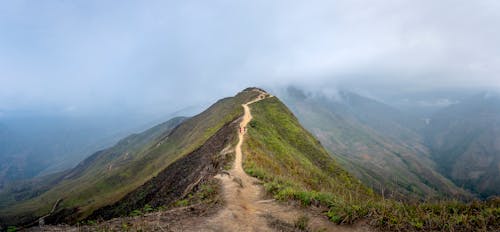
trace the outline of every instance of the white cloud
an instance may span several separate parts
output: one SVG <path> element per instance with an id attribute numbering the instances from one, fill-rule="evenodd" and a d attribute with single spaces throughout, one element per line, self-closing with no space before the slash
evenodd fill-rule
<path id="1" fill-rule="evenodd" d="M 383 89 L 387 91 L 400 91 L 449 87 L 500 87 L 500 31 L 496 30 L 500 22 L 500 2 L 495 0 L 461 1 L 410 0 L 394 1 L 389 0 L 285 1 L 262 1 L 249 2 L 231 1 L 196 2 L 192 1 L 122 1 L 119 5 L 101 1 L 85 1 L 1 2 L 0 8 L 0 55 L 0 106 L 11 108 L 35 105 L 54 105 L 59 109 L 71 104 L 83 111 L 117 107 L 145 111 L 172 110 L 196 103 L 214 100 L 229 95 L 249 85 L 265 86 L 295 84 L 318 86 L 343 86 L 362 89 Z"/>

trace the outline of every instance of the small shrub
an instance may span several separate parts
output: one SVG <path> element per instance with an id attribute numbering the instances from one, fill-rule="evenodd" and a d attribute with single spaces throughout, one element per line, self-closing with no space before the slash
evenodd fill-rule
<path id="1" fill-rule="evenodd" d="M 141 211 L 136 209 L 137 210 L 134 210 L 128 215 L 132 217 L 138 216 L 142 216 L 143 214 Z"/>
<path id="2" fill-rule="evenodd" d="M 143 207 L 143 213 L 149 213 L 154 211 L 154 209 L 151 205 L 147 204 Z"/>
<path id="3" fill-rule="evenodd" d="M 298 218 L 294 225 L 296 229 L 297 228 L 301 230 L 305 230 L 304 231 L 308 230 L 308 228 L 309 220 L 310 220 L 308 216 L 304 215 Z"/>
<path id="4" fill-rule="evenodd" d="M 122 231 L 129 231 L 129 225 L 126 223 L 122 223 L 122 228 L 121 226 Z"/>
<path id="5" fill-rule="evenodd" d="M 189 200 L 187 199 L 182 199 L 184 200 L 179 200 L 174 203 L 175 206 L 178 207 L 184 207 L 189 205 Z"/>
<path id="6" fill-rule="evenodd" d="M 250 127 L 255 128 L 257 126 L 257 122 L 254 120 L 253 120 L 249 122 Z"/>

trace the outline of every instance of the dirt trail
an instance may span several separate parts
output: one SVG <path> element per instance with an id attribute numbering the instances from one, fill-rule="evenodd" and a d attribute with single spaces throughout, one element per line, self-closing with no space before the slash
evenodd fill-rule
<path id="1" fill-rule="evenodd" d="M 244 115 L 240 125 L 239 136 L 239 140 L 235 148 L 235 162 L 228 174 L 220 174 L 216 176 L 222 183 L 224 193 L 225 207 L 217 214 L 211 218 L 200 228 L 193 229 L 201 231 L 286 231 L 294 228 L 283 227 L 284 224 L 293 226 L 294 222 L 301 216 L 306 216 L 310 218 L 309 226 L 312 231 L 322 230 L 323 231 L 365 231 L 369 228 L 352 226 L 346 227 L 336 226 L 321 215 L 313 215 L 312 213 L 300 208 L 277 203 L 272 199 L 265 199 L 265 194 L 262 186 L 259 180 L 248 175 L 244 171 L 242 167 L 242 146 L 246 131 L 247 124 L 251 121 L 252 117 L 249 106 L 254 103 L 268 97 L 274 97 L 262 92 L 257 98 L 241 106 L 244 108 Z"/>

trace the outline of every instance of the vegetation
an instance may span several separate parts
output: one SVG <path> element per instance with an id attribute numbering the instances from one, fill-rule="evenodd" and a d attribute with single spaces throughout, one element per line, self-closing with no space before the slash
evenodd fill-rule
<path id="1" fill-rule="evenodd" d="M 408 204 L 380 197 L 364 186 L 356 179 L 352 177 L 339 166 L 322 147 L 319 142 L 304 129 L 290 111 L 277 98 L 269 98 L 251 105 L 253 119 L 244 146 L 244 168 L 247 173 L 262 180 L 267 191 L 277 199 L 284 201 L 293 200 L 301 202 L 304 206 L 315 205 L 326 207 L 326 214 L 330 220 L 338 224 L 349 224 L 354 223 L 360 219 L 368 219 L 370 224 L 384 230 L 437 230 L 460 231 L 483 230 L 500 230 L 500 200 L 496 199 L 486 202 L 474 202 L 466 204 L 458 201 L 450 201 Z"/>
<path id="2" fill-rule="evenodd" d="M 195 193 L 190 194 L 184 198 L 177 201 L 173 203 L 173 207 L 184 207 L 192 205 L 200 204 L 211 205 L 219 203 L 220 186 L 218 182 L 214 179 L 212 179 L 200 185 L 194 192 Z"/>
<path id="3" fill-rule="evenodd" d="M 308 216 L 302 215 L 304 216 L 300 216 L 294 224 L 295 228 L 299 229 L 303 231 L 307 231 L 308 229 L 309 220 L 310 220 Z"/>

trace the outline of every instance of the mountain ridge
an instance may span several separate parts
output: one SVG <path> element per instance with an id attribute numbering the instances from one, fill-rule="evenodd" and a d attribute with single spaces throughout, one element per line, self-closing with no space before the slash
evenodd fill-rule
<path id="1" fill-rule="evenodd" d="M 87 164 L 94 163 L 88 167 L 83 165 L 65 180 L 37 195 L 8 209 L 18 211 L 0 210 L 0 228 L 16 221 L 18 225 L 31 220 L 40 224 L 49 223 L 43 230 L 125 230 L 158 231 L 167 228 L 171 230 L 206 231 L 236 230 L 295 231 L 319 230 L 334 231 L 369 231 L 378 229 L 395 231 L 442 230 L 468 231 L 486 228 L 493 230 L 500 228 L 498 212 L 500 201 L 493 199 L 489 201 L 464 203 L 456 201 L 426 202 L 402 202 L 379 195 L 345 170 L 341 163 L 334 159 L 314 136 L 303 127 L 295 115 L 280 100 L 257 88 L 248 88 L 233 97 L 220 100 L 205 111 L 194 117 L 170 124 L 160 133 L 131 136 L 116 146 L 95 155 Z M 70 189 L 63 198 L 52 194 L 64 190 L 65 186 L 91 191 L 93 194 L 75 195 Z M 47 205 L 34 205 L 38 199 L 51 200 Z M 131 180 L 140 177 L 145 181 L 137 185 Z M 38 214 L 25 206 L 40 207 Z M 100 176 L 111 181 L 103 185 Z M 136 142 L 128 143 L 132 138 L 140 138 Z M 160 163 L 163 159 L 167 161 L 164 168 Z M 143 172 L 149 170 L 156 170 L 148 175 Z M 67 222 L 73 225 L 53 225 Z M 38 230 L 34 226 L 28 230 Z M 114 198 L 107 200 L 106 195 Z"/>

